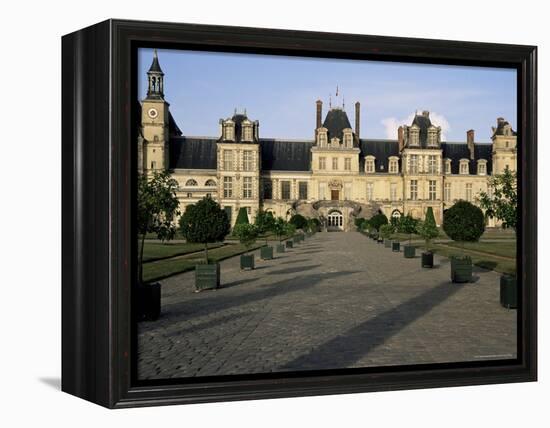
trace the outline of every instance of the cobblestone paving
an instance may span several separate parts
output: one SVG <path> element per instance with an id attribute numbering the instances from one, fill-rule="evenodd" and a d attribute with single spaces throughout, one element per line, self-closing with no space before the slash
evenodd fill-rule
<path id="1" fill-rule="evenodd" d="M 162 281 L 162 314 L 158 321 L 140 323 L 138 329 L 138 377 L 144 379 L 237 374 L 443 362 L 476 361 L 486 359 L 516 358 L 516 311 L 502 308 L 499 304 L 499 274 L 474 268 L 474 282 L 463 285 L 451 284 L 449 260 L 435 257 L 435 269 L 421 269 L 419 256 L 405 260 L 402 252 L 396 253 L 356 232 L 342 233 L 320 233 L 268 261 L 261 261 L 256 251 L 256 270 L 240 272 L 238 257 L 221 262 L 222 289 L 194 293 L 194 272 L 187 272 Z"/>

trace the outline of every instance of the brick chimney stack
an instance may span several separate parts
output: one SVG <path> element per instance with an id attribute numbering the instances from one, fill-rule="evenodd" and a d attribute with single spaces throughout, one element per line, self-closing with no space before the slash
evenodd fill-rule
<path id="1" fill-rule="evenodd" d="M 360 137 L 360 102 L 356 102 L 355 105 L 355 133 L 358 140 Z"/>
<path id="2" fill-rule="evenodd" d="M 403 126 L 400 126 L 398 129 L 398 136 L 399 152 L 401 152 L 403 150 L 404 146 L 404 131 Z"/>
<path id="3" fill-rule="evenodd" d="M 320 128 L 322 125 L 322 102 L 321 100 L 317 100 L 316 103 L 316 129 Z"/>
<path id="4" fill-rule="evenodd" d="M 474 149 L 475 135 L 475 131 L 472 129 L 467 131 L 467 146 L 469 150 L 470 154 L 470 159 L 474 159 L 475 158 Z"/>

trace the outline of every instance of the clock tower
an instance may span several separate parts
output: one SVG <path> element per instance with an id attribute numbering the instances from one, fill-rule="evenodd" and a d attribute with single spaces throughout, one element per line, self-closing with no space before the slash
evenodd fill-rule
<path id="1" fill-rule="evenodd" d="M 155 171 L 167 169 L 169 164 L 168 159 L 169 152 L 168 148 L 169 138 L 169 104 L 164 99 L 164 74 L 160 66 L 156 50 L 155 49 L 153 60 L 149 70 L 147 73 L 148 79 L 148 88 L 146 98 L 142 101 L 141 110 L 142 139 L 142 153 L 139 157 L 139 169 L 149 174 Z"/>

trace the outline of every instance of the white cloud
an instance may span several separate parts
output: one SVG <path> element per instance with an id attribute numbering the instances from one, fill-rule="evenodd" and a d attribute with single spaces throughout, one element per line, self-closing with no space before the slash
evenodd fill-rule
<path id="1" fill-rule="evenodd" d="M 404 125 L 410 125 L 414 118 L 414 114 L 410 114 L 407 118 L 400 120 L 394 117 L 385 118 L 381 122 L 385 129 L 386 138 L 391 139 L 397 139 L 397 131 L 399 126 Z M 451 130 L 451 127 L 448 120 L 442 115 L 435 112 L 430 112 L 430 118 L 433 125 L 441 127 L 441 137 L 442 141 L 446 141 L 447 137 L 447 133 Z"/>

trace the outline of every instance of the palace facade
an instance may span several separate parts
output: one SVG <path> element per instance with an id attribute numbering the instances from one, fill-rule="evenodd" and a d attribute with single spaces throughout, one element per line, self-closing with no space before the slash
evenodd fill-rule
<path id="1" fill-rule="evenodd" d="M 178 195 L 181 210 L 208 195 L 218 202 L 225 209 L 233 223 L 240 208 L 245 206 L 252 222 L 259 209 L 273 212 L 275 216 L 287 218 L 295 213 L 318 218 L 329 229 L 350 230 L 356 217 L 368 218 L 380 210 L 389 218 L 409 214 L 422 219 L 428 207 L 432 207 L 437 223 L 441 224 L 443 211 L 461 199 L 475 203 L 477 193 L 488 190 L 488 177 L 503 172 L 505 168 L 516 171 L 516 133 L 505 119 L 499 117 L 493 130 L 492 143 L 476 143 L 474 130 L 467 131 L 464 142 L 441 141 L 441 128 L 432 122 L 428 110 L 416 115 L 412 122 L 396 129 L 396 139 L 363 139 L 360 135 L 360 102 L 355 103 L 353 128 L 344 107 L 331 107 L 323 117 L 323 102 L 316 101 L 315 121 L 312 140 L 295 140 L 260 137 L 260 124 L 243 112 L 219 120 L 219 135 L 211 137 L 186 136 L 180 129 L 170 113 L 169 104 L 164 97 L 164 76 L 156 52 L 148 74 L 148 91 L 140 106 L 141 121 L 138 142 L 138 170 L 145 174 L 168 169 L 179 184 Z"/>

